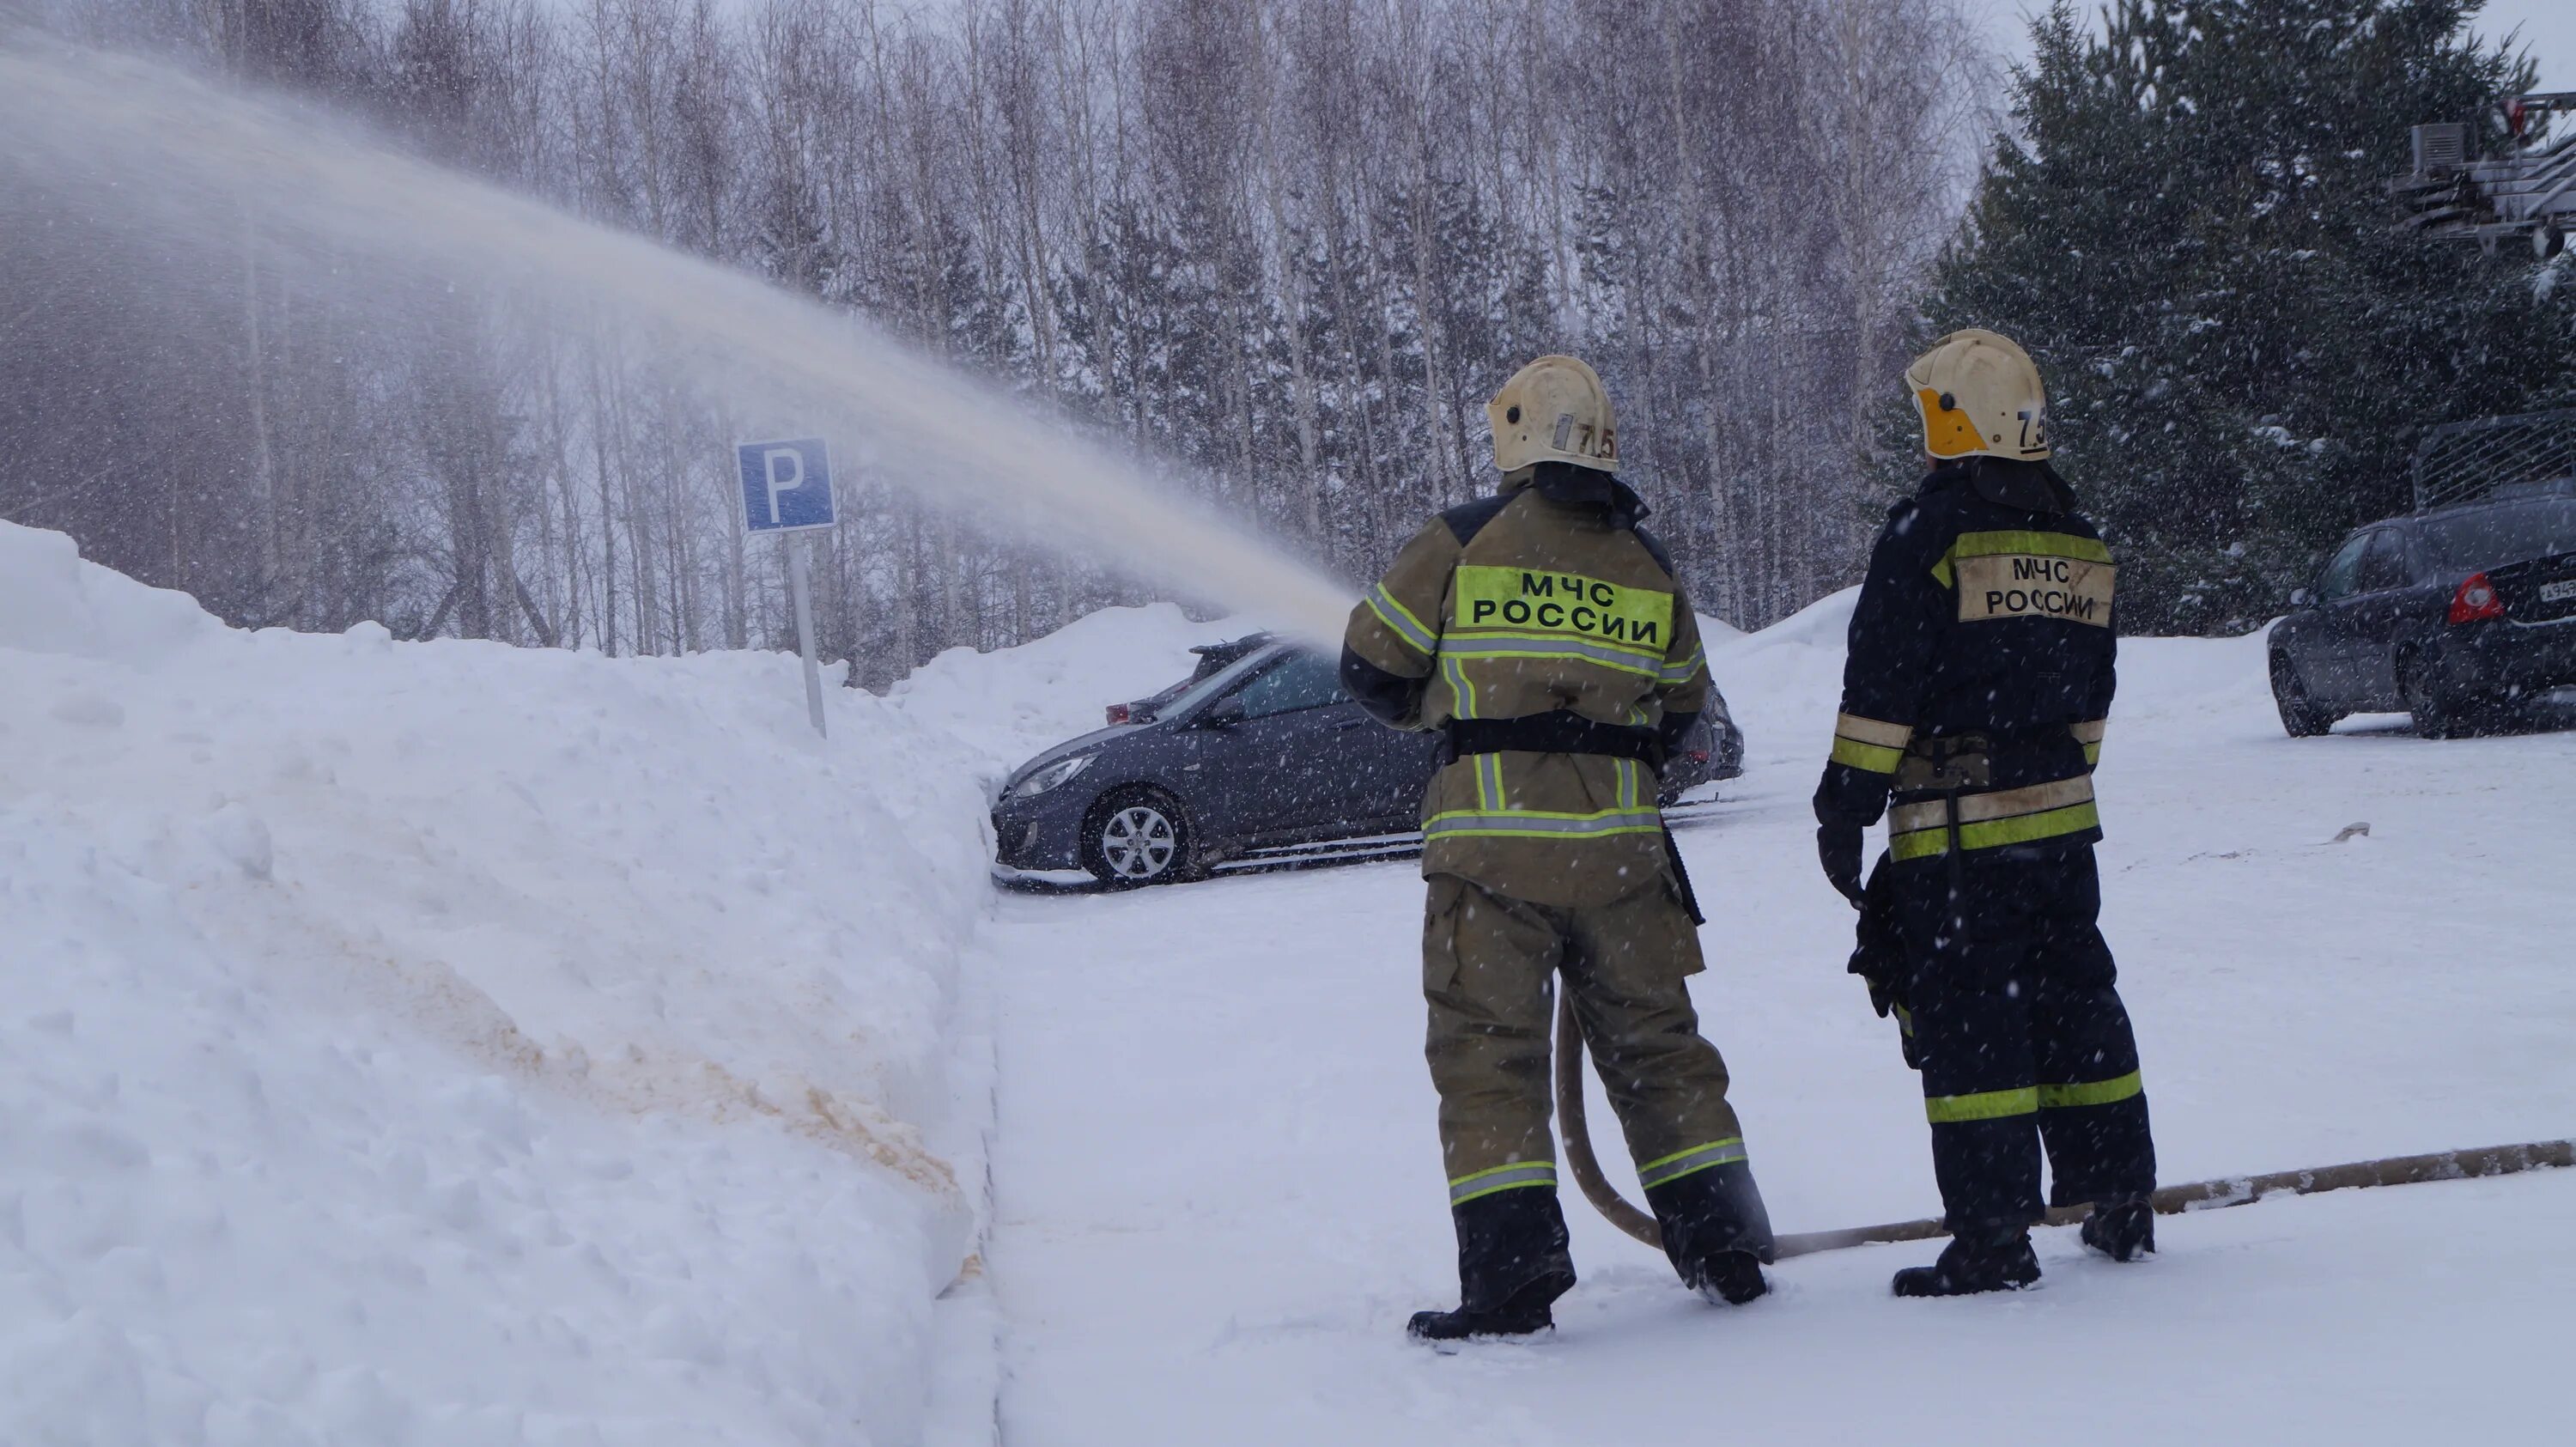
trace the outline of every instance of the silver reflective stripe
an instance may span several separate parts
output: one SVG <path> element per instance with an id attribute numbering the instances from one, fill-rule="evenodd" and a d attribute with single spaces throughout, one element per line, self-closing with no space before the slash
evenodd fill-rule
<path id="1" fill-rule="evenodd" d="M 1495 1169 L 1459 1178 L 1450 1183 L 1450 1198 L 1453 1206 L 1490 1194 L 1506 1190 L 1535 1187 L 1555 1188 L 1557 1181 L 1556 1166 L 1542 1162 Z"/>
<path id="2" fill-rule="evenodd" d="M 1651 1189 L 1705 1169 L 1747 1160 L 1747 1151 L 1741 1139 L 1730 1139 L 1698 1147 L 1656 1161 L 1640 1169 L 1641 1186 Z"/>
<path id="3" fill-rule="evenodd" d="M 1661 669 L 1660 682 L 1676 684 L 1687 682 L 1696 674 L 1704 662 L 1704 649 L 1698 649 L 1686 660 L 1677 664 L 1667 664 Z"/>
<path id="4" fill-rule="evenodd" d="M 1506 658 L 1538 656 L 1579 658 L 1626 672 L 1652 677 L 1657 676 L 1657 666 L 1645 656 L 1611 647 L 1567 639 L 1462 639 L 1452 636 L 1441 641 L 1441 657 L 1448 659 Z"/>
<path id="5" fill-rule="evenodd" d="M 1453 717 L 1470 719 L 1478 717 L 1476 696 L 1473 684 L 1466 676 L 1462 665 L 1453 657 L 1442 657 L 1441 663 L 1452 690 L 1453 703 L 1452 710 Z"/>
<path id="6" fill-rule="evenodd" d="M 1424 828 L 1426 839 L 1447 836 L 1512 834 L 1533 836 L 1574 837 L 1649 831 L 1660 832 L 1663 817 L 1655 810 L 1613 810 L 1595 815 L 1557 817 L 1501 811 L 1455 811 L 1434 817 Z"/>
<path id="7" fill-rule="evenodd" d="M 1438 640 L 1413 618 L 1381 583 L 1373 588 L 1367 600 L 1373 612 L 1406 642 L 1427 656 L 1437 651 Z"/>
<path id="8" fill-rule="evenodd" d="M 1979 823 L 2066 808 L 2095 800 L 2092 778 L 2088 776 L 2013 789 L 1961 796 L 1958 801 L 1958 818 L 1961 825 Z M 1888 812 L 1891 832 L 1908 833 L 1947 827 L 1948 816 L 1941 800 L 1898 807 Z"/>

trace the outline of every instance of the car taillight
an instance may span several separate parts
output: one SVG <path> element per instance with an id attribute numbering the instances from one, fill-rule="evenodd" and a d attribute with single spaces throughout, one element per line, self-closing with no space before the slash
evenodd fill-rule
<path id="1" fill-rule="evenodd" d="M 1125 704 L 1111 704 L 1105 710 L 1107 723 L 1112 726 L 1124 725 L 1130 721 L 1130 707 Z"/>
<path id="2" fill-rule="evenodd" d="M 1693 761 L 1699 763 L 1707 763 L 1711 757 L 1708 750 L 1689 750 L 1688 757 Z"/>
<path id="3" fill-rule="evenodd" d="M 2465 580 L 2456 591 L 2448 612 L 2448 623 L 2453 626 L 2506 617 L 2506 611 L 2496 590 L 2485 573 L 2478 573 Z"/>

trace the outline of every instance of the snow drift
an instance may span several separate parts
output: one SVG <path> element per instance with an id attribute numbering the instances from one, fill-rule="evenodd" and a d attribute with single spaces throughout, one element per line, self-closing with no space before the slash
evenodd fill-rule
<path id="1" fill-rule="evenodd" d="M 639 661 L 460 642 L 402 645 L 371 624 L 339 637 L 227 630 L 186 600 L 83 563 L 63 536 L 0 524 L 0 1055 L 0 1440 L 18 1444 L 912 1441 L 924 1412 L 931 1302 L 970 1252 L 980 1181 L 956 1179 L 981 1122 L 952 1108 L 959 950 L 989 898 L 974 772 L 943 728 L 838 688 L 830 743 L 810 734 L 792 658 L 745 654 Z"/>

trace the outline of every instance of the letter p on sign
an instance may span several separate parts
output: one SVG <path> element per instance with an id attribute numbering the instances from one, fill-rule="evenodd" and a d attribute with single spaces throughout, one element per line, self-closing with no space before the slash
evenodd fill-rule
<path id="1" fill-rule="evenodd" d="M 747 532 L 758 534 L 833 527 L 836 522 L 835 497 L 826 443 L 819 438 L 745 442 L 736 447 Z"/>

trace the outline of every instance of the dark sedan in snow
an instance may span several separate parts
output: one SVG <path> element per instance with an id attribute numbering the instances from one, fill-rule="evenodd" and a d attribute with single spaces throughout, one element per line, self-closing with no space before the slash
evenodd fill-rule
<path id="1" fill-rule="evenodd" d="M 2425 737 L 2446 738 L 2501 723 L 2518 706 L 2576 682 L 2576 478 L 2544 486 L 2518 488 L 2475 503 L 2377 522 L 2352 533 L 2270 636 L 2270 679 L 2283 726 L 2294 738 L 2324 733 L 2344 715 L 2406 710 Z"/>
<path id="2" fill-rule="evenodd" d="M 1192 677 L 1150 698 L 1110 707 L 1111 726 L 1052 748 L 1012 773 L 992 814 L 1001 866 L 1012 873 L 1083 869 L 1106 884 L 1162 883 L 1232 866 L 1399 852 L 1418 845 L 1419 808 L 1439 741 L 1433 735 L 1402 733 L 1379 726 L 1339 689 L 1335 659 L 1258 635 L 1198 650 L 1202 661 Z M 1743 740 L 1717 701 L 1664 770 L 1661 791 L 1665 803 L 1703 783 L 1740 774 Z"/>

